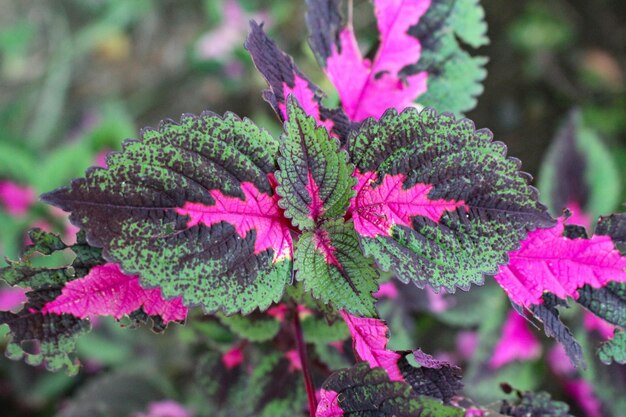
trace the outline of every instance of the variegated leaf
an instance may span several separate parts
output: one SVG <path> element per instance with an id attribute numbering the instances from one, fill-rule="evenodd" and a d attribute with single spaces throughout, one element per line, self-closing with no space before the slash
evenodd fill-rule
<path id="1" fill-rule="evenodd" d="M 529 230 L 554 224 L 544 206 L 538 202 L 536 190 L 528 185 L 529 175 L 519 171 L 519 160 L 506 157 L 506 147 L 500 142 L 493 141 L 491 132 L 485 129 L 475 130 L 473 123 L 466 119 L 458 121 L 450 114 L 437 114 L 432 108 L 420 112 L 411 108 L 399 113 L 390 109 L 379 121 L 369 119 L 349 137 L 348 148 L 357 176 L 356 196 L 351 200 L 350 211 L 365 254 L 373 256 L 383 270 L 392 270 L 402 282 L 412 281 L 419 286 L 429 285 L 436 290 L 443 288 L 452 293 L 456 287 L 468 289 L 470 285 L 482 283 L 484 274 L 494 274 L 499 266 L 509 261 L 506 252 L 516 248 Z"/>
<path id="2" fill-rule="evenodd" d="M 90 242 L 104 248 L 104 256 L 108 261 L 119 263 L 125 272 L 140 275 L 142 284 L 148 288 L 158 286 L 166 298 L 182 296 L 184 305 L 201 305 L 208 311 L 222 310 L 227 313 L 250 312 L 256 308 L 264 309 L 282 296 L 284 286 L 290 279 L 292 251 L 290 224 L 285 219 L 273 191 L 272 178 L 279 143 L 266 132 L 230 113 L 223 117 L 210 113 L 204 113 L 200 116 L 184 115 L 179 124 L 169 121 L 162 122 L 158 130 L 144 128 L 141 141 L 129 141 L 125 143 L 123 152 L 109 155 L 107 168 L 93 168 L 87 171 L 85 178 L 74 180 L 71 185 L 44 195 L 44 200 L 71 213 L 71 221 L 87 231 Z"/>

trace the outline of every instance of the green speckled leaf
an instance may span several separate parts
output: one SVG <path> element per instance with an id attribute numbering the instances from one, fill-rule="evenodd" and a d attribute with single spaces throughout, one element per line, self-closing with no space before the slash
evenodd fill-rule
<path id="1" fill-rule="evenodd" d="M 364 315 L 372 317 L 376 315 L 374 304 L 375 300 L 372 294 L 378 287 L 378 274 L 371 262 L 362 253 L 352 223 L 345 223 L 341 220 L 328 222 L 313 232 L 307 232 L 302 235 L 296 245 L 294 266 L 296 271 L 296 279 L 303 282 L 306 290 L 311 292 L 312 296 L 326 303 L 330 303 L 338 309 L 344 309 L 356 315 Z"/>
<path id="2" fill-rule="evenodd" d="M 252 342 L 261 342 L 273 339 L 278 333 L 280 329 L 280 322 L 273 317 L 262 314 L 253 314 L 249 316 L 234 315 L 232 316 L 220 316 L 220 321 L 232 331 L 241 337 Z"/>
<path id="3" fill-rule="evenodd" d="M 296 103 L 291 95 L 288 104 L 288 113 L 289 119 L 285 124 L 278 162 L 280 170 L 276 172 L 276 179 L 278 183 L 277 192 L 281 197 L 279 203 L 294 225 L 303 230 L 310 230 L 324 220 L 343 216 L 349 201 L 353 194 L 352 188 L 355 182 L 351 175 L 354 169 L 348 162 L 347 152 L 339 149 L 339 141 L 330 137 L 327 128 L 318 127 L 314 118 L 307 115 Z"/>
<path id="4" fill-rule="evenodd" d="M 338 371 L 331 375 L 324 383 L 320 394 L 321 398 L 316 415 L 320 417 L 363 417 L 368 416 L 391 417 L 411 417 L 415 416 L 428 417 L 462 417 L 465 413 L 462 409 L 444 405 L 439 401 L 423 396 L 417 396 L 406 382 L 390 381 L 386 372 L 381 368 L 370 368 L 367 363 L 360 363 L 351 368 Z"/>
<path id="5" fill-rule="evenodd" d="M 574 417 L 569 414 L 569 406 L 563 402 L 552 400 L 549 394 L 542 392 L 534 393 L 532 392 L 518 393 L 519 399 L 516 401 L 504 401 L 499 412 L 505 415 L 515 417 L 541 416 L 542 417 Z"/>
<path id="6" fill-rule="evenodd" d="M 457 114 L 469 111 L 474 108 L 477 102 L 476 97 L 483 92 L 482 82 L 486 76 L 485 65 L 488 59 L 484 57 L 473 57 L 461 47 L 457 37 L 467 44 L 475 48 L 488 44 L 483 8 L 477 0 L 433 0 L 429 8 L 418 24 L 408 32 L 419 40 L 422 48 L 420 58 L 416 65 L 411 66 L 407 74 L 418 73 L 422 71 L 428 72 L 427 91 L 416 100 L 419 104 L 433 107 L 440 111 L 450 111 Z"/>
<path id="7" fill-rule="evenodd" d="M 612 339 L 602 344 L 598 351 L 598 356 L 601 361 L 607 365 L 615 362 L 622 365 L 626 364 L 626 332 L 620 329 L 615 331 L 615 333 Z"/>
<path id="8" fill-rule="evenodd" d="M 402 112 L 388 111 L 379 122 L 369 118 L 348 140 L 351 160 L 356 166 L 359 182 L 350 209 L 360 241 L 366 255 L 373 256 L 383 270 L 392 270 L 402 282 L 412 281 L 419 286 L 429 285 L 435 289 L 443 288 L 452 293 L 456 287 L 468 289 L 471 284 L 482 284 L 484 274 L 495 274 L 498 266 L 508 261 L 506 252 L 516 249 L 529 230 L 551 226 L 554 222 L 537 199 L 537 191 L 528 184 L 529 176 L 519 170 L 520 162 L 513 158 L 506 158 L 506 145 L 492 140 L 492 133 L 487 129 L 475 130 L 474 124 L 468 119 L 456 120 L 450 113 L 438 114 L 430 108 L 420 112 L 410 108 Z"/>
<path id="9" fill-rule="evenodd" d="M 122 152 L 109 155 L 107 169 L 93 168 L 87 171 L 85 178 L 74 180 L 71 185 L 44 195 L 44 200 L 72 213 L 71 221 L 87 231 L 90 243 L 103 248 L 106 260 L 120 264 L 126 274 L 140 274 L 142 286 L 160 287 L 165 298 L 183 296 L 185 306 L 200 305 L 208 311 L 222 310 L 226 313 L 248 313 L 257 308 L 264 309 L 280 298 L 291 273 L 291 239 L 289 225 L 277 204 L 271 181 L 279 144 L 268 133 L 230 113 L 221 117 L 209 112 L 199 116 L 183 115 L 179 124 L 169 121 L 162 122 L 158 130 L 144 128 L 141 141 L 127 141 Z"/>

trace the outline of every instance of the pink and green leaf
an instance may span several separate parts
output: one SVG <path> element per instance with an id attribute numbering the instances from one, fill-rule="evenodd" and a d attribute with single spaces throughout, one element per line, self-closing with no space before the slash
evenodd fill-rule
<path id="1" fill-rule="evenodd" d="M 325 128 L 335 136 L 344 139 L 350 127 L 350 122 L 341 108 L 333 109 L 328 109 L 321 104 L 324 94 L 322 90 L 302 74 L 293 61 L 292 57 L 281 51 L 274 41 L 269 38 L 263 30 L 263 26 L 251 21 L 251 32 L 247 39 L 245 45 L 259 71 L 267 81 L 269 89 L 264 92 L 263 97 L 272 107 L 281 121 L 286 121 L 288 117 L 287 105 L 288 97 L 293 95 L 305 112 L 316 120 L 317 125 Z"/>
<path id="2" fill-rule="evenodd" d="M 417 394 L 408 383 L 400 381 L 392 381 L 384 370 L 380 368 L 371 368 L 368 363 L 359 363 L 351 368 L 340 370 L 332 374 L 324 383 L 320 392 L 320 399 L 316 413 L 316 417 L 355 417 L 367 415 L 386 417 L 438 416 L 457 417 L 462 417 L 466 414 L 463 409 L 442 404 L 439 400 Z"/>
<path id="3" fill-rule="evenodd" d="M 110 316 L 119 319 L 141 309 L 150 316 L 159 316 L 165 324 L 171 321 L 184 321 L 187 315 L 187 309 L 178 298 L 166 301 L 162 298 L 160 289 L 145 289 L 140 286 L 139 277 L 124 274 L 117 264 L 108 263 L 103 265 L 92 268 L 90 272 L 82 278 L 68 282 L 63 288 L 61 294 L 42 308 L 43 314 L 70 314 L 81 319 L 102 316 Z"/>
<path id="4" fill-rule="evenodd" d="M 482 283 L 484 275 L 496 273 L 498 266 L 507 263 L 507 252 L 517 247 L 528 231 L 554 224 L 544 206 L 538 202 L 536 190 L 528 185 L 528 175 L 519 171 L 519 160 L 506 157 L 506 148 L 501 142 L 494 142 L 488 130 L 475 130 L 473 123 L 466 119 L 458 121 L 450 114 L 440 115 L 430 108 L 420 112 L 410 107 L 401 113 L 391 110 L 378 121 L 369 118 L 350 136 L 348 148 L 358 181 L 349 209 L 365 254 L 373 257 L 383 270 L 392 270 L 400 280 L 451 292 L 457 287 L 468 289 L 470 285 Z"/>
<path id="5" fill-rule="evenodd" d="M 123 151 L 109 156 L 107 169 L 93 168 L 87 171 L 85 178 L 74 180 L 70 185 L 43 196 L 45 200 L 71 213 L 70 221 L 87 231 L 90 242 L 103 248 L 104 257 L 110 262 L 119 263 L 124 271 L 140 275 L 141 284 L 149 288 L 159 286 L 165 299 L 182 296 L 185 306 L 201 305 L 208 311 L 222 310 L 227 313 L 261 311 L 280 299 L 291 274 L 291 246 L 290 225 L 281 215 L 270 174 L 275 170 L 278 141 L 248 121 L 229 113 L 222 117 L 209 112 L 200 116 L 184 115 L 179 124 L 169 121 L 163 122 L 158 129 L 143 129 L 141 141 L 126 141 Z"/>
<path id="6" fill-rule="evenodd" d="M 306 114 L 304 110 L 298 106 L 294 99 L 289 100 L 289 120 L 285 125 L 278 161 L 280 170 L 276 172 L 276 179 L 278 183 L 277 192 L 281 197 L 279 204 L 293 224 L 302 230 L 311 230 L 325 220 L 343 217 L 353 192 L 352 188 L 355 182 L 351 175 L 354 169 L 348 162 L 348 153 L 341 149 L 337 140 L 330 137 L 327 130 L 317 126 L 314 119 Z"/>
<path id="7" fill-rule="evenodd" d="M 378 48 L 372 60 L 362 56 L 351 22 L 342 22 L 340 10 L 342 1 L 337 0 L 308 0 L 307 23 L 310 35 L 310 44 L 318 60 L 337 89 L 345 111 L 351 120 L 360 121 L 368 117 L 379 118 L 389 107 L 400 111 L 416 102 L 444 110 L 460 112 L 471 109 L 475 104 L 475 98 L 482 90 L 480 83 L 485 78 L 485 58 L 473 58 L 459 46 L 456 36 L 475 48 L 486 44 L 484 13 L 477 1 L 431 0 L 413 0 L 405 1 L 373 0 L 379 36 Z"/>

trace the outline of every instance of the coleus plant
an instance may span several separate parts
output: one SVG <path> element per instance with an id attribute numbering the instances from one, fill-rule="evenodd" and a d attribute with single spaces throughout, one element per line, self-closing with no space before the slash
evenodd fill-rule
<path id="1" fill-rule="evenodd" d="M 567 408 L 541 395 L 520 395 L 519 404 L 502 403 L 497 410 L 462 404 L 459 398 L 460 370 L 420 352 L 395 352 L 386 349 L 387 327 L 378 317 L 373 294 L 381 283 L 380 270 L 403 282 L 450 292 L 482 284 L 486 276 L 494 276 L 520 313 L 542 321 L 547 333 L 563 343 L 573 363 L 582 362 L 581 348 L 558 318 L 557 307 L 569 296 L 615 325 L 624 327 L 626 264 L 625 248 L 626 218 L 618 214 L 601 219 L 591 239 L 566 223 L 567 215 L 554 221 L 516 159 L 506 157 L 506 147 L 486 129 L 476 130 L 472 122 L 441 110 L 460 113 L 473 107 L 484 73 L 484 59 L 474 58 L 461 49 L 458 38 L 475 48 L 486 43 L 481 7 L 473 0 L 374 1 L 380 41 L 373 59 L 362 57 L 351 22 L 342 20 L 339 1 L 308 0 L 307 22 L 315 55 L 337 90 L 342 105 L 331 110 L 322 103 L 323 93 L 264 32 L 262 26 L 253 22 L 246 46 L 270 88 L 263 95 L 285 125 L 279 139 L 233 113 L 189 115 L 141 131 L 141 139 L 124 143 L 122 152 L 109 154 L 105 168 L 95 167 L 69 185 L 44 195 L 43 200 L 71 213 L 71 221 L 85 233 L 71 249 L 78 255 L 71 266 L 55 270 L 32 267 L 30 255 L 67 249 L 67 245 L 54 236 L 35 231 L 26 257 L 1 271 L 8 284 L 31 288 L 24 310 L 0 316 L 12 331 L 11 355 L 56 369 L 65 366 L 76 371 L 76 363 L 69 358 L 76 335 L 88 329 L 90 316 L 109 315 L 143 322 L 150 317 L 158 330 L 171 321 L 184 321 L 190 307 L 200 306 L 206 314 L 236 315 L 259 314 L 283 300 L 291 307 L 297 348 L 292 366 L 304 372 L 311 416 L 361 415 L 367 409 L 374 415 L 519 415 L 543 408 L 553 416 L 567 415 Z M 355 353 L 365 363 L 332 374 L 321 387 L 318 407 L 296 306 L 310 296 L 315 307 L 332 319 L 339 310 L 353 337 Z M 223 363 L 228 370 L 239 365 L 243 357 L 235 350 Z M 26 353 L 22 342 L 39 341 L 38 353 Z"/>

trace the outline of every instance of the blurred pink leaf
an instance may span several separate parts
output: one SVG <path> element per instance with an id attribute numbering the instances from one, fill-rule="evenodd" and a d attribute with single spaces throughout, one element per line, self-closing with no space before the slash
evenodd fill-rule
<path id="1" fill-rule="evenodd" d="M 36 201 L 36 195 L 34 190 L 28 186 L 22 186 L 14 182 L 6 180 L 0 181 L 0 203 L 10 215 L 17 216 L 24 216 L 27 212 L 32 204 Z"/>
<path id="2" fill-rule="evenodd" d="M 9 287 L 5 288 L 0 288 L 0 311 L 9 311 L 14 309 L 20 306 L 27 301 L 26 294 L 25 296 L 27 290 L 19 287 Z"/>
<path id="3" fill-rule="evenodd" d="M 510 311 L 508 314 L 502 330 L 502 335 L 495 347 L 489 365 L 493 370 L 515 361 L 524 361 L 539 358 L 541 351 L 541 346 L 538 340 L 528 326 L 527 320 L 515 311 Z"/>
<path id="4" fill-rule="evenodd" d="M 153 402 L 148 405 L 147 411 L 140 413 L 135 414 L 134 417 L 192 417 L 193 414 L 191 413 L 184 407 L 175 401 L 171 400 L 161 400 L 163 401 Z"/>

